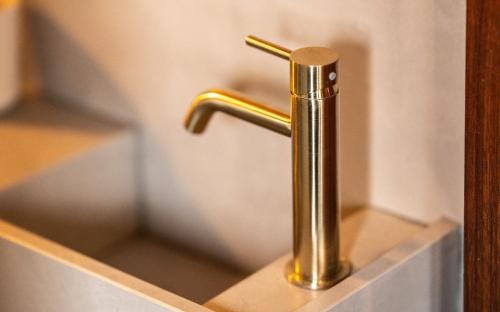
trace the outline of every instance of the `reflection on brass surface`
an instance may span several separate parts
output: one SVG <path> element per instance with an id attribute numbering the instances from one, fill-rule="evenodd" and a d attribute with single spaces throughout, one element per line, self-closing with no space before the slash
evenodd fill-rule
<path id="1" fill-rule="evenodd" d="M 330 49 L 319 47 L 307 47 L 293 51 L 253 36 L 245 38 L 248 45 L 290 61 L 291 117 L 235 94 L 219 90 L 212 90 L 201 94 L 194 100 L 185 120 L 185 128 L 194 133 L 202 133 L 214 111 L 221 111 L 292 138 L 293 174 L 293 258 L 286 270 L 288 280 L 295 285 L 311 289 L 322 289 L 330 287 L 346 277 L 350 272 L 349 262 L 340 259 L 340 219 L 338 137 L 338 55 Z"/>
<path id="2" fill-rule="evenodd" d="M 203 132 L 212 114 L 217 111 L 226 113 L 287 136 L 291 136 L 291 126 L 290 117 L 285 114 L 267 107 L 256 102 L 246 99 L 238 94 L 221 90 L 213 89 L 200 94 L 196 97 L 184 120 L 184 124 L 187 130 L 197 134 Z"/>
<path id="3" fill-rule="evenodd" d="M 289 60 L 291 52 L 292 51 L 288 49 L 262 39 L 256 37 L 251 35 L 250 35 L 245 38 L 245 40 L 246 44 L 252 47 L 259 49 L 263 51 L 287 60 Z"/>

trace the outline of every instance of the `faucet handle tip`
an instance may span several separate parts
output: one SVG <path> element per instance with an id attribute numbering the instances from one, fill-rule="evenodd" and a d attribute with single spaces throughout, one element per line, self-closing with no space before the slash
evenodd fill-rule
<path id="1" fill-rule="evenodd" d="M 247 35 L 245 39 L 246 44 L 252 47 L 256 48 L 260 50 L 279 57 L 286 60 L 290 60 L 290 55 L 292 51 L 289 49 L 257 37 L 252 35 Z"/>

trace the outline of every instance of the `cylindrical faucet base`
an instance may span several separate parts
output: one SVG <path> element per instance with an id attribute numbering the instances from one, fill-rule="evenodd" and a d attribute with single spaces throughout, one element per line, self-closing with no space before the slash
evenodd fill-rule
<path id="1" fill-rule="evenodd" d="M 292 111 L 291 116 L 292 126 L 293 184 L 293 215 L 294 257 L 288 269 L 288 279 L 296 285 L 313 289 L 320 289 L 329 287 L 343 278 L 349 273 L 349 265 L 340 261 L 340 216 L 338 146 L 338 111 L 336 95 L 318 99 L 303 98 L 292 94 Z"/>

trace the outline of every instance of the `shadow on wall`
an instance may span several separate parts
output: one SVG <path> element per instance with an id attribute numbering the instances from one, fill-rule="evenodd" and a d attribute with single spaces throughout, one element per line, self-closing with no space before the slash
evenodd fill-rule
<path id="1" fill-rule="evenodd" d="M 370 77 L 369 48 L 366 43 L 345 39 L 333 41 L 329 46 L 338 51 L 340 58 L 340 125 L 341 197 L 343 209 L 356 208 L 370 204 L 370 129 Z"/>
<path id="2" fill-rule="evenodd" d="M 38 84 L 34 88 L 39 89 L 44 93 L 66 99 L 78 105 L 80 109 L 88 110 L 122 122 L 134 123 L 138 122 L 139 116 L 123 89 L 116 85 L 112 78 L 93 59 L 69 32 L 65 31 L 61 25 L 42 12 L 27 5 L 24 9 L 25 25 L 25 47 L 32 51 L 24 51 L 23 65 L 24 69 L 23 78 L 28 84 Z"/>
<path id="3" fill-rule="evenodd" d="M 175 218 L 179 210 L 189 211 L 195 224 L 176 224 L 177 228 L 173 237 L 165 237 L 174 244 L 180 244 L 193 249 L 202 248 L 189 234 L 191 228 L 204 228 L 203 232 L 213 246 L 203 246 L 204 248 L 230 251 L 224 246 L 224 242 L 211 227 L 208 221 L 204 222 L 204 212 L 199 210 L 193 198 L 189 198 L 185 191 L 189 187 L 182 183 L 182 173 L 175 171 L 175 164 L 171 163 L 168 155 L 142 124 L 138 113 L 133 109 L 134 105 L 126 94 L 93 58 L 62 26 L 39 10 L 27 7 L 25 14 L 27 22 L 26 29 L 29 45 L 35 51 L 29 55 L 31 64 L 25 78 L 37 82 L 42 93 L 69 100 L 71 104 L 77 105 L 79 109 L 87 110 L 123 122 L 135 124 L 143 128 L 137 136 L 135 162 L 135 186 L 140 198 L 136 208 L 141 232 L 148 232 L 149 224 L 146 224 L 148 211 L 144 204 L 148 195 L 146 188 L 172 188 L 177 196 L 165 210 L 167 218 Z M 52 214 L 47 221 L 53 227 L 69 221 Z M 146 169 L 159 182 L 154 185 L 147 185 L 144 176 Z M 40 205 L 50 201 L 51 193 L 47 192 L 47 198 L 38 198 Z M 71 220 L 73 227 L 78 228 L 78 223 L 82 220 Z M 148 202 L 155 204 L 155 198 L 148 198 Z M 149 167 L 148 162 L 162 166 Z M 230 263 L 234 258 L 230 257 L 225 261 Z M 68 201 L 64 205 L 77 205 Z M 155 193 L 163 194 L 161 190 Z"/>
<path id="4" fill-rule="evenodd" d="M 196 249 L 225 250 L 224 264 L 236 262 L 229 249 L 224 246 L 224 241 L 210 225 L 197 201 L 188 195 L 189 185 L 184 185 L 179 177 L 183 172 L 176 172 L 176 165 L 169 160 L 168 151 L 164 151 L 161 145 L 142 123 L 141 119 L 124 87 L 120 87 L 113 78 L 95 60 L 64 27 L 43 12 L 27 6 L 25 14 L 27 20 L 25 34 L 31 51 L 27 51 L 28 62 L 24 78 L 37 83 L 37 91 L 59 98 L 67 99 L 79 109 L 99 114 L 117 121 L 136 125 L 140 132 L 136 137 L 134 158 L 135 164 L 135 187 L 139 197 L 137 205 L 137 216 L 139 223 L 139 231 L 148 233 L 150 226 L 147 222 L 148 210 L 144 203 L 164 206 L 163 201 L 155 198 L 150 194 L 165 194 L 164 188 L 170 188 L 177 198 L 169 199 L 169 206 L 164 209 L 165 219 L 176 226 L 172 236 L 168 237 L 155 233 L 163 239 L 170 240 L 169 244 L 179 244 L 197 254 L 207 256 Z M 80 220 L 65 220 L 56 213 L 46 217 L 45 223 L 54 228 L 70 224 L 74 229 L 88 228 L 89 224 L 82 224 Z M 188 210 L 192 216 L 193 223 L 172 222 L 168 220 L 176 217 L 175 210 Z M 205 241 L 210 241 L 209 246 L 200 246 L 189 233 L 194 228 L 205 234 Z M 38 198 L 40 206 L 50 202 L 50 193 L 44 193 Z M 145 173 L 147 173 L 157 181 L 154 185 L 146 185 Z M 75 204 L 70 200 L 61 204 L 87 209 L 78 205 L 79 199 L 75 198 Z M 106 224 L 110 228 L 120 227 L 120 224 Z M 150 191 L 159 187 L 159 191 Z M 75 179 L 74 183 L 82 182 Z M 98 219 L 95 223 L 100 224 Z"/>
<path id="5" fill-rule="evenodd" d="M 332 41 L 329 47 L 337 51 L 340 56 L 340 78 L 339 82 L 340 96 L 340 180 L 342 211 L 343 217 L 347 216 L 355 209 L 366 206 L 370 203 L 370 97 L 370 62 L 369 47 L 366 42 L 344 39 Z M 351 239 L 351 246 L 345 246 L 346 257 L 348 257 L 356 239 Z"/>
<path id="6" fill-rule="evenodd" d="M 145 131 L 141 140 L 138 149 L 144 162 L 144 174 L 150 177 L 142 183 L 146 184 L 150 181 L 156 181 L 142 187 L 145 191 L 144 196 L 147 200 L 148 206 L 141 207 L 141 220 L 143 225 L 142 230 L 148 234 L 170 241 L 170 244 L 176 245 L 192 254 L 217 260 L 220 264 L 246 274 L 251 273 L 252 270 L 241 265 L 241 260 L 231 247 L 227 245 L 224 235 L 214 227 L 209 214 L 203 208 L 202 199 L 196 196 L 191 196 L 190 187 L 182 177 L 182 173 L 170 158 L 168 151 L 164 150 L 158 138 L 155 138 L 154 134 Z M 150 207 L 162 207 L 161 215 L 150 211 Z M 167 207 L 164 200 L 165 193 L 176 195 L 169 198 Z M 189 218 L 179 217 L 179 210 L 189 214 Z M 202 233 L 201 237 L 192 233 Z M 157 166 L 160 162 L 165 165 Z M 232 222 L 229 218 L 226 222 Z M 148 151 L 146 153 L 140 151 Z"/>
<path id="7" fill-rule="evenodd" d="M 288 76 L 283 76 L 281 81 L 279 82 L 265 74 L 251 74 L 246 73 L 243 77 L 241 74 L 235 78 L 229 86 L 229 89 L 232 89 L 247 96 L 248 93 L 248 98 L 254 99 L 254 94 L 256 95 L 255 100 L 266 99 L 263 103 L 268 106 L 286 113 L 290 114 L 290 93 L 288 85 Z"/>

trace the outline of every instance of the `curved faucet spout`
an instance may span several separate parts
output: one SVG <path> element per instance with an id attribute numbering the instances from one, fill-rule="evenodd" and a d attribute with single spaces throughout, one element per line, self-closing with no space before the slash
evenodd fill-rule
<path id="1" fill-rule="evenodd" d="M 223 112 L 268 129 L 286 136 L 291 136 L 291 123 L 290 116 L 243 97 L 234 93 L 216 89 L 212 89 L 197 96 L 193 102 L 185 118 L 184 123 L 185 128 L 194 133 L 202 133 L 205 129 L 213 113 L 217 111 Z"/>

